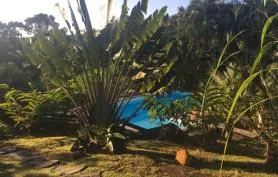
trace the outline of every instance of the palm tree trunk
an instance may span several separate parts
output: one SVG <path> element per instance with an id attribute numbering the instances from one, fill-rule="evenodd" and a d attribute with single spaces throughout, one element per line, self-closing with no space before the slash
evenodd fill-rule
<path id="1" fill-rule="evenodd" d="M 112 8 L 114 0 L 108 0 L 107 11 L 107 16 L 106 23 L 108 24 L 110 21 L 112 17 L 111 16 Z"/>

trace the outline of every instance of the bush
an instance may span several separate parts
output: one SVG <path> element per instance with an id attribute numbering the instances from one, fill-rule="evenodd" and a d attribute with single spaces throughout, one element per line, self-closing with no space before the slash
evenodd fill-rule
<path id="1" fill-rule="evenodd" d="M 0 120 L 0 140 L 5 138 L 9 136 L 10 134 L 11 136 L 11 130 L 9 126 L 4 123 Z"/>
<path id="2" fill-rule="evenodd" d="M 38 120 L 48 117 L 58 116 L 70 110 L 70 104 L 66 104 L 69 102 L 67 98 L 63 92 L 56 90 L 51 90 L 47 92 L 43 93 L 35 91 L 29 92 L 25 92 L 13 89 L 5 94 L 4 98 L 4 102 L 0 104 L 0 108 L 3 109 L 6 114 L 13 120 L 15 124 L 15 128 L 19 130 L 22 134 L 30 134 L 30 131 Z"/>

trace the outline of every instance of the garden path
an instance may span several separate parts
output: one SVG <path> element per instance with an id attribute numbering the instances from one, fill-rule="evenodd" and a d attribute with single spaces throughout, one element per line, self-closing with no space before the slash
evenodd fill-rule
<path id="1" fill-rule="evenodd" d="M 65 163 L 60 160 L 51 159 L 44 156 L 44 155 L 37 152 L 26 149 L 9 144 L 3 144 L 1 145 L 0 146 L 0 157 L 3 156 L 7 156 L 16 160 L 20 162 L 21 165 L 31 168 L 37 169 L 44 168 L 48 168 L 53 175 L 55 174 L 58 176 L 73 176 L 92 177 L 99 177 L 101 176 L 101 172 L 87 170 L 88 165 L 82 164 L 76 165 L 72 165 Z"/>

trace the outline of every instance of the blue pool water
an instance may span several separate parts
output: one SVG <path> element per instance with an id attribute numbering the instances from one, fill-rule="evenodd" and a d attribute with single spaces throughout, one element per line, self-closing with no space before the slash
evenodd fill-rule
<path id="1" fill-rule="evenodd" d="M 165 121 L 161 122 L 159 119 L 151 120 L 150 119 L 148 116 L 148 110 L 143 108 L 142 108 L 137 112 L 136 116 L 131 119 L 129 123 L 146 129 L 149 129 L 161 126 L 161 125 L 171 123 L 170 121 Z M 137 109 L 143 102 L 145 98 L 143 97 L 136 97 L 132 99 L 131 100 L 124 111 L 122 116 L 123 118 L 130 117 Z M 192 94 L 185 92 L 183 92 L 176 91 L 169 94 L 164 94 L 164 96 L 158 98 L 159 100 L 160 101 L 167 102 L 169 103 L 175 100 L 179 99 L 183 99 Z"/>

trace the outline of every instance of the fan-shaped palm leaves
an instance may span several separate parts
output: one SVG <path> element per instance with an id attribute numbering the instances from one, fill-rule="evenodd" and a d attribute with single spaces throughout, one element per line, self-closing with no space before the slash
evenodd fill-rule
<path id="1" fill-rule="evenodd" d="M 24 50 L 34 65 L 38 67 L 45 78 L 52 82 L 56 86 L 61 87 L 68 95 L 79 110 L 78 115 L 80 122 L 85 128 L 91 125 L 96 125 L 102 127 L 107 127 L 113 123 L 119 123 L 121 120 L 121 115 L 126 106 L 134 94 L 138 92 L 138 88 L 134 87 L 134 83 L 133 76 L 139 72 L 140 68 L 134 67 L 136 62 L 136 54 L 152 37 L 160 26 L 166 11 L 166 6 L 156 11 L 145 19 L 148 0 L 142 0 L 134 7 L 128 16 L 127 0 L 125 0 L 122 9 L 120 20 L 114 23 L 109 23 L 102 31 L 95 31 L 92 27 L 88 11 L 84 0 L 78 0 L 80 11 L 85 27 L 85 33 L 81 32 L 74 13 L 69 2 L 74 32 L 69 28 L 72 35 L 68 36 L 56 27 L 51 33 L 50 36 L 44 35 L 43 31 L 37 31 L 35 38 L 31 44 L 25 43 L 22 44 Z M 164 65 L 157 68 L 167 68 Z M 143 59 L 148 62 L 148 57 Z"/>

